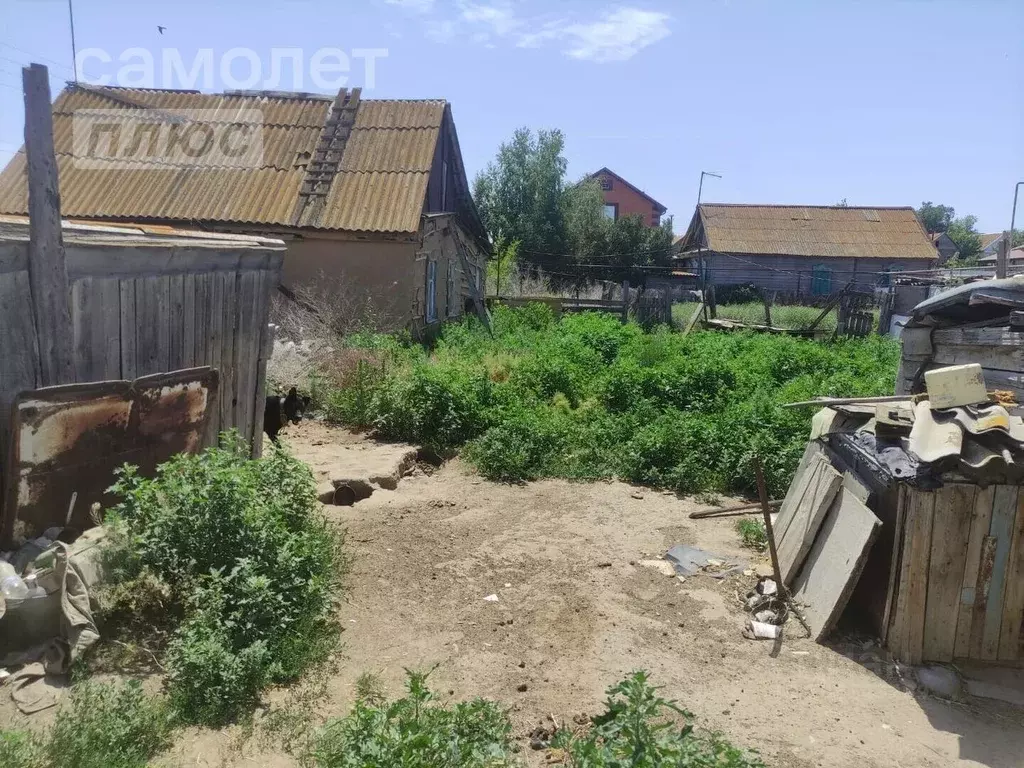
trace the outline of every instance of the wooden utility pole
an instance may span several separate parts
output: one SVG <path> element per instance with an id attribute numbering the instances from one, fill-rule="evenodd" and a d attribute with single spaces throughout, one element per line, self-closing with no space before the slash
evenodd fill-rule
<path id="1" fill-rule="evenodd" d="M 1010 249 L 1011 239 L 1011 233 L 1004 232 L 997 251 L 996 270 L 996 279 L 1007 278 L 1007 272 L 1008 254 Z"/>
<path id="2" fill-rule="evenodd" d="M 23 68 L 23 84 L 25 107 L 25 144 L 28 172 L 29 245 L 28 272 L 40 360 L 41 386 L 72 383 L 75 379 L 68 281 L 61 227 L 61 210 L 58 173 L 54 152 L 50 92 L 47 68 L 39 63 Z"/>

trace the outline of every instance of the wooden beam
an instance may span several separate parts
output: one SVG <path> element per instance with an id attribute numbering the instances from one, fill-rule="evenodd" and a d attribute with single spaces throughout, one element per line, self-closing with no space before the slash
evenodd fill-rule
<path id="1" fill-rule="evenodd" d="M 30 239 L 28 265 L 30 287 L 40 358 L 41 386 L 74 383 L 73 335 L 67 273 L 61 227 L 61 211 L 58 172 L 54 152 L 50 92 L 47 67 L 37 64 L 22 69 L 25 107 L 25 143 L 28 172 L 28 199 Z"/>

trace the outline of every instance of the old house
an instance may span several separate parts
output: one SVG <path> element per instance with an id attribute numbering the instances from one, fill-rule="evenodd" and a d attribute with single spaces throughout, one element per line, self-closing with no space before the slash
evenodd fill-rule
<path id="1" fill-rule="evenodd" d="M 661 223 L 661 218 L 668 208 L 606 167 L 592 174 L 589 178 L 597 180 L 600 185 L 604 199 L 604 212 L 606 217 L 613 220 L 626 216 L 639 215 L 649 227 L 658 227 Z"/>
<path id="2" fill-rule="evenodd" d="M 938 253 L 938 264 L 944 264 L 950 259 L 956 256 L 958 252 L 957 244 L 944 232 L 930 234 L 932 241 Z"/>
<path id="3" fill-rule="evenodd" d="M 863 288 L 889 284 L 892 273 L 930 268 L 938 258 L 935 247 L 911 208 L 722 204 L 702 204 L 697 208 L 679 247 L 679 258 L 692 271 L 706 270 L 709 282 L 719 286 L 751 284 L 759 288 L 793 296 L 827 295 L 849 284 Z"/>
<path id="4" fill-rule="evenodd" d="M 306 283 L 340 286 L 338 295 L 368 301 L 377 317 L 390 326 L 427 334 L 436 323 L 463 313 L 475 286 L 482 286 L 488 245 L 471 196 L 450 106 L 445 100 L 363 100 L 358 89 L 342 89 L 337 96 L 249 91 L 214 94 L 177 90 L 143 90 L 77 85 L 60 92 L 52 108 L 63 214 L 74 219 L 186 225 L 210 231 L 274 236 L 287 242 L 281 284 L 287 289 Z M 0 174 L 0 213 L 26 213 L 26 157 L 22 151 Z M 254 136 L 244 153 L 227 150 L 232 130 Z M 217 139 L 196 151 L 186 143 L 193 133 Z M 166 142 L 140 149 L 141 142 L 168 137 Z"/>

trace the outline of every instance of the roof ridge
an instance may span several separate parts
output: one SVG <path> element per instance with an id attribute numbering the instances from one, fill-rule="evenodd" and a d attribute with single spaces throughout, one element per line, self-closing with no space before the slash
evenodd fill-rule
<path id="1" fill-rule="evenodd" d="M 916 210 L 911 206 L 883 206 L 847 205 L 793 204 L 755 203 L 729 203 L 701 202 L 701 207 L 713 206 L 720 207 L 755 208 L 811 208 L 822 209 L 851 210 Z"/>

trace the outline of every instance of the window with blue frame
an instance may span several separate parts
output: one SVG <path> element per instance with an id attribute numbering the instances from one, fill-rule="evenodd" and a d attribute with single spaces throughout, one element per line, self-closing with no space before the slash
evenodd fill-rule
<path id="1" fill-rule="evenodd" d="M 829 295 L 832 291 L 832 279 L 833 271 L 830 267 L 820 264 L 812 267 L 812 274 L 811 291 L 812 295 L 816 296 Z"/>

